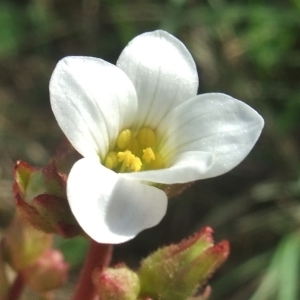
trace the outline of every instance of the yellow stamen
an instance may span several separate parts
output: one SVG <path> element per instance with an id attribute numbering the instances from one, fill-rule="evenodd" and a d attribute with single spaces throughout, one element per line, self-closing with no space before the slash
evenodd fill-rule
<path id="1" fill-rule="evenodd" d="M 125 129 L 121 131 L 116 140 L 116 145 L 113 151 L 108 152 L 103 164 L 110 169 L 120 173 L 127 172 L 134 172 L 160 169 L 165 167 L 165 163 L 163 157 L 160 153 L 156 152 L 159 146 L 157 144 L 155 131 L 147 127 L 144 127 L 135 132 L 130 129 Z"/>
<path id="2" fill-rule="evenodd" d="M 132 160 L 134 157 L 134 155 L 130 152 L 132 151 L 127 150 L 126 151 L 117 153 L 118 159 L 121 164 L 122 161 L 122 165 L 119 171 L 121 173 L 125 172 L 127 168 L 131 165 Z"/>
<path id="3" fill-rule="evenodd" d="M 149 128 L 141 128 L 139 132 L 137 137 L 142 147 L 153 147 L 154 145 L 156 140 L 156 136 L 153 130 Z"/>
<path id="4" fill-rule="evenodd" d="M 132 160 L 131 165 L 130 167 L 132 171 L 136 171 L 136 172 L 141 170 L 142 164 L 142 163 L 139 157 L 134 157 Z"/>
<path id="5" fill-rule="evenodd" d="M 109 152 L 106 158 L 104 163 L 105 167 L 110 168 L 108 169 L 113 169 L 118 166 L 119 163 L 117 153 L 114 151 L 110 151 L 112 152 Z"/>
<path id="6" fill-rule="evenodd" d="M 152 148 L 149 147 L 143 150 L 143 156 L 142 158 L 147 162 L 145 163 L 150 163 L 150 162 L 155 160 L 155 155 L 152 149 Z"/>
<path id="7" fill-rule="evenodd" d="M 121 162 L 125 163 L 126 167 L 127 167 L 131 164 L 132 158 L 135 156 L 130 152 L 132 151 L 127 150 L 123 152 L 119 152 L 117 153 L 118 159 L 118 161 Z"/>
<path id="8" fill-rule="evenodd" d="M 132 136 L 132 131 L 128 129 L 121 131 L 117 139 L 117 146 L 121 149 L 125 149 L 131 140 Z"/>
<path id="9" fill-rule="evenodd" d="M 127 170 L 125 169 L 129 169 L 133 171 L 140 171 L 142 166 L 142 163 L 139 157 L 134 156 L 129 150 L 127 150 L 123 152 L 118 152 L 117 157 L 118 155 L 118 160 L 123 163 L 121 167 L 119 172 L 121 173 L 125 171 Z"/>

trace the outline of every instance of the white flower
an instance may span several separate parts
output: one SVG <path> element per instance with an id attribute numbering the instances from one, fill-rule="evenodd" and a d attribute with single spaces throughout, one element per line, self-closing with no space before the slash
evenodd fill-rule
<path id="1" fill-rule="evenodd" d="M 195 63 L 187 49 L 178 39 L 164 31 L 159 30 L 140 35 L 133 39 L 122 52 L 115 66 L 103 60 L 90 57 L 66 57 L 57 64 L 50 82 L 50 93 L 52 109 L 60 127 L 74 147 L 84 157 L 75 163 L 70 172 L 67 183 L 67 194 L 72 212 L 83 229 L 91 238 L 102 243 L 120 243 L 131 239 L 141 231 L 158 224 L 166 212 L 167 202 L 166 194 L 158 188 L 159 184 L 169 184 L 182 183 L 217 176 L 229 171 L 241 162 L 253 147 L 261 132 L 264 123 L 262 117 L 247 105 L 227 95 L 216 93 L 197 95 L 198 79 Z"/>

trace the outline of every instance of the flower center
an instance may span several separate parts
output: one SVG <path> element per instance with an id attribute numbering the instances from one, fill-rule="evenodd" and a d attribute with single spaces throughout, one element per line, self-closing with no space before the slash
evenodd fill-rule
<path id="1" fill-rule="evenodd" d="M 106 157 L 104 163 L 105 167 L 106 167 L 120 173 L 127 172 L 135 172 L 145 170 L 152 170 L 164 168 L 164 160 L 161 154 L 157 151 L 156 136 L 155 132 L 151 128 L 144 127 L 139 130 L 134 136 L 132 130 L 128 129 L 121 131 L 118 137 L 116 142 L 116 146 L 114 150 L 109 152 Z"/>

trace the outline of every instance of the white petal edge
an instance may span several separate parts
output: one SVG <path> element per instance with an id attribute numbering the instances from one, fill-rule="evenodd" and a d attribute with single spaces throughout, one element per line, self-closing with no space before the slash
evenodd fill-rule
<path id="1" fill-rule="evenodd" d="M 120 131 L 125 128 L 130 127 L 137 108 L 137 99 L 134 87 L 124 72 L 115 66 L 100 59 L 89 57 L 67 57 L 59 61 L 52 75 L 50 82 L 50 97 L 52 109 L 58 123 L 62 130 L 76 150 L 85 157 L 100 155 L 101 159 L 103 160 L 109 148 L 111 147 Z"/>
<path id="2" fill-rule="evenodd" d="M 185 183 L 194 181 L 203 178 L 207 173 L 213 167 L 215 160 L 214 154 L 207 152 L 194 151 L 190 151 L 177 155 L 171 163 L 171 167 L 163 169 L 151 171 L 146 171 L 130 173 L 125 173 L 121 174 L 126 178 L 130 178 L 138 180 L 151 182 L 158 183 L 168 184 Z"/>
<path id="3" fill-rule="evenodd" d="M 202 151 L 214 154 L 215 158 L 215 163 L 208 171 L 197 179 L 213 177 L 226 173 L 239 164 L 248 154 L 255 144 L 261 133 L 264 124 L 264 120 L 256 111 L 246 104 L 225 94 L 215 93 L 211 93 L 197 96 L 180 105 L 167 115 L 157 130 L 161 145 L 160 151 L 172 162 L 173 158 L 186 152 L 193 151 Z"/>
<path id="4" fill-rule="evenodd" d="M 142 126 L 148 126 L 155 128 L 167 113 L 179 104 L 197 94 L 198 84 L 198 77 L 195 63 L 190 53 L 181 41 L 168 33 L 161 30 L 142 34 L 133 39 L 125 48 L 121 54 L 117 62 L 117 66 L 125 72 L 134 84 L 137 94 L 139 103 L 138 112 L 138 119 L 136 125 L 138 128 Z"/>
<path id="5" fill-rule="evenodd" d="M 164 192 L 154 187 L 135 181 L 121 177 L 116 173 L 104 167 L 96 160 L 88 158 L 83 158 L 75 163 L 70 172 L 67 182 L 67 194 L 69 203 L 72 211 L 79 224 L 83 229 L 91 238 L 100 243 L 105 243 L 118 244 L 129 240 L 135 237 L 140 231 L 154 226 L 159 223 L 165 214 L 167 207 L 167 197 Z"/>

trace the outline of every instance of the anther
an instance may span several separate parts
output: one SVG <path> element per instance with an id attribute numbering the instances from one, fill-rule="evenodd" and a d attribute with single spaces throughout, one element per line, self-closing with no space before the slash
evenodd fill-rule
<path id="1" fill-rule="evenodd" d="M 110 168 L 108 169 L 113 169 L 118 166 L 119 162 L 118 161 L 118 157 L 116 152 L 112 151 L 113 152 L 109 152 L 108 155 L 107 155 L 104 163 L 105 167 Z"/>
<path id="2" fill-rule="evenodd" d="M 155 160 L 155 155 L 152 149 L 152 148 L 149 147 L 143 150 L 143 156 L 142 158 L 147 162 L 145 163 L 150 163 L 150 162 Z"/>
<path id="3" fill-rule="evenodd" d="M 142 166 L 142 163 L 139 157 L 134 157 L 131 162 L 131 164 L 130 168 L 132 171 L 136 171 L 136 172 L 141 170 Z"/>
<path id="4" fill-rule="evenodd" d="M 126 165 L 127 168 L 131 163 L 132 159 L 135 156 L 130 152 L 132 151 L 127 150 L 123 152 L 118 152 L 117 154 L 119 163 L 120 162 L 124 162 L 122 163 Z"/>
<path id="5" fill-rule="evenodd" d="M 126 129 L 122 131 L 119 135 L 117 139 L 117 145 L 119 148 L 120 149 L 125 149 L 126 147 L 129 143 L 131 139 L 132 135 L 132 131 L 128 129 Z"/>

